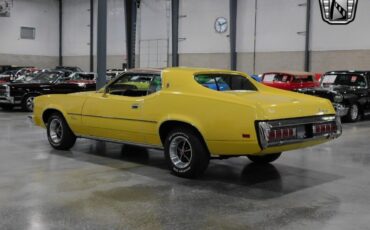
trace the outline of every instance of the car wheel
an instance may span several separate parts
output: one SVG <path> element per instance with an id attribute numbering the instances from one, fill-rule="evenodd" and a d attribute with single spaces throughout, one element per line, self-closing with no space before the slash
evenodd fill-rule
<path id="1" fill-rule="evenodd" d="M 69 127 L 67 123 L 62 115 L 58 113 L 55 113 L 49 117 L 47 125 L 47 135 L 50 145 L 54 148 L 60 150 L 66 150 L 70 149 L 74 145 L 76 141 L 76 137 Z"/>
<path id="2" fill-rule="evenodd" d="M 1 108 L 6 111 L 12 110 L 14 106 L 12 105 L 0 105 Z"/>
<path id="3" fill-rule="evenodd" d="M 25 97 L 22 102 L 22 109 L 27 112 L 33 112 L 34 105 L 34 101 L 35 95 L 29 95 L 25 96 Z"/>
<path id="4" fill-rule="evenodd" d="M 360 112 L 359 108 L 357 104 L 351 104 L 348 113 L 345 118 L 346 121 L 351 122 L 357 122 L 355 121 L 359 120 L 360 116 Z"/>
<path id="5" fill-rule="evenodd" d="M 265 164 L 270 163 L 278 159 L 281 155 L 281 153 L 272 153 L 274 154 L 258 155 L 249 155 L 247 156 L 252 162 L 260 164 Z"/>
<path id="6" fill-rule="evenodd" d="M 208 166 L 209 162 L 209 153 L 206 147 L 201 138 L 195 132 L 190 129 L 186 128 L 179 128 L 171 131 L 167 136 L 165 142 L 165 154 L 166 160 L 170 170 L 176 175 L 180 177 L 191 178 L 195 178 L 203 174 Z"/>

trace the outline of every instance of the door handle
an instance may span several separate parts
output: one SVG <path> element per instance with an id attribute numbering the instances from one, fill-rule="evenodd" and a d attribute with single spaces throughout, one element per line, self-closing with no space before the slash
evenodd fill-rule
<path id="1" fill-rule="evenodd" d="M 139 104 L 132 104 L 131 107 L 133 109 L 138 109 L 139 108 Z"/>

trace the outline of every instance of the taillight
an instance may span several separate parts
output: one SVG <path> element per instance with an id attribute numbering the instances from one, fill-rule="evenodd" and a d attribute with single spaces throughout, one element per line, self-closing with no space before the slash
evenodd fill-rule
<path id="1" fill-rule="evenodd" d="M 337 131 L 337 125 L 334 123 L 323 123 L 321 124 L 315 124 L 311 127 L 313 127 L 313 134 L 316 135 L 321 134 L 332 133 Z"/>
<path id="2" fill-rule="evenodd" d="M 287 127 L 285 128 L 278 128 L 272 129 L 269 131 L 268 138 L 269 141 L 272 142 L 283 140 L 287 140 L 296 138 L 297 134 L 297 129 L 295 128 Z"/>

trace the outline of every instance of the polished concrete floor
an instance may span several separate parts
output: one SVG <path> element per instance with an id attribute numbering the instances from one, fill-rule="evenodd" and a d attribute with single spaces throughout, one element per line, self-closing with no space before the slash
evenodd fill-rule
<path id="1" fill-rule="evenodd" d="M 170 174 L 166 168 L 162 151 L 133 151 L 116 144 L 104 144 L 89 140 L 78 140 L 76 145 L 71 151 L 67 152 L 53 150 L 48 144 L 44 130 L 30 124 L 26 118 L 27 114 L 19 112 L 6 112 L 0 110 L 0 229 L 30 229 L 34 230 L 55 229 L 214 229 L 370 229 L 370 119 L 354 124 L 344 124 L 344 133 L 342 137 L 329 143 L 314 147 L 285 153 L 276 163 L 263 167 L 252 164 L 245 158 L 212 161 L 204 177 L 197 180 L 180 179 Z"/>

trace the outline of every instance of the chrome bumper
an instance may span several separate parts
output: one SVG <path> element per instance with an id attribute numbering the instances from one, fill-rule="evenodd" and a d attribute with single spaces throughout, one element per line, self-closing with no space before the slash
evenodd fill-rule
<path id="1" fill-rule="evenodd" d="M 335 103 L 333 103 L 333 105 L 336 111 L 336 115 L 340 117 L 346 116 L 348 114 L 349 108 L 341 104 Z"/>
<path id="2" fill-rule="evenodd" d="M 306 117 L 300 118 L 279 120 L 267 121 L 258 121 L 256 125 L 257 125 L 257 131 L 258 135 L 259 143 L 262 149 L 267 149 L 265 148 L 291 144 L 300 143 L 317 140 L 318 139 L 331 139 L 338 138 L 342 133 L 342 128 L 341 121 L 339 116 L 331 115 L 326 115 L 324 116 Z M 269 133 L 272 129 L 279 127 L 300 127 L 300 130 L 298 130 L 297 137 L 289 140 L 269 141 Z M 322 123 L 332 123 L 336 125 L 336 131 L 315 135 L 311 132 L 314 124 L 320 124 Z"/>

